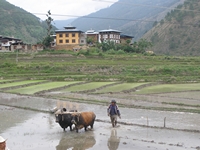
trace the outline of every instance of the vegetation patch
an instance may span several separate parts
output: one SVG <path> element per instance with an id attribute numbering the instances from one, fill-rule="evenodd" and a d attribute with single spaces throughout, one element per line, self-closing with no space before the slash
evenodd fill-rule
<path id="1" fill-rule="evenodd" d="M 189 91 L 200 90 L 200 83 L 195 83 L 197 84 L 193 83 L 195 84 L 167 84 L 159 85 L 148 87 L 145 88 L 140 90 L 141 91 L 137 91 L 136 94 L 146 94 L 161 93 L 179 92 L 184 91 Z"/>
<path id="2" fill-rule="evenodd" d="M 17 89 L 8 91 L 8 92 L 12 93 L 27 94 L 33 94 L 40 91 L 54 89 L 52 88 L 56 88 L 69 85 L 71 84 L 78 83 L 74 81 L 75 82 L 53 82 L 37 85 L 31 86 Z"/>

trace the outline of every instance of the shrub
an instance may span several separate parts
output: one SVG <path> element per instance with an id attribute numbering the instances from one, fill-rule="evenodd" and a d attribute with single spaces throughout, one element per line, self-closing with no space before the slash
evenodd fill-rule
<path id="1" fill-rule="evenodd" d="M 118 49 L 117 54 L 126 54 L 125 51 L 121 50 L 119 50 Z"/>
<path id="2" fill-rule="evenodd" d="M 116 54 L 116 51 L 113 49 L 108 50 L 106 53 L 109 54 Z"/>

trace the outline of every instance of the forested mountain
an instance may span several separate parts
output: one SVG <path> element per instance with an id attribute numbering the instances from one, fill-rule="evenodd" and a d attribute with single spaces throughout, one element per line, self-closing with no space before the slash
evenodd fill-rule
<path id="1" fill-rule="evenodd" d="M 198 0 L 186 0 L 183 5 L 179 5 L 176 9 L 167 14 L 167 16 L 151 30 L 144 35 L 144 38 L 148 39 L 148 40 L 153 42 L 154 45 L 152 50 L 159 54 L 174 55 L 182 56 L 185 55 L 195 56 L 200 55 L 200 5 L 200 1 Z"/>
<path id="2" fill-rule="evenodd" d="M 124 33 L 129 35 L 133 35 L 137 39 L 144 35 L 144 33 L 151 29 L 153 24 L 153 20 L 161 20 L 166 14 L 169 9 L 163 8 L 164 7 L 174 7 L 178 3 L 184 0 L 120 0 L 116 3 L 115 3 L 109 7 L 101 10 L 97 12 L 91 14 L 85 17 L 90 17 L 88 18 L 81 17 L 72 22 L 72 26 L 73 25 L 85 31 L 92 28 L 92 29 L 97 30 L 112 28 L 120 30 Z M 99 19 L 95 17 L 106 18 L 117 18 L 115 19 Z M 146 21 L 136 21 L 138 20 L 148 20 Z M 119 20 L 121 19 L 126 19 L 124 20 Z M 152 21 L 147 21 L 150 20 Z"/>
<path id="3" fill-rule="evenodd" d="M 57 26 L 55 27 L 59 29 L 63 29 L 63 27 L 64 27 L 71 24 L 75 19 L 74 17 L 73 19 L 63 20 L 55 20 L 53 21 L 55 26 Z"/>
<path id="4" fill-rule="evenodd" d="M 5 0 L 0 0 L 0 35 L 5 36 L 9 36 L 22 39 L 24 41 L 28 43 L 35 43 L 43 39 L 43 38 L 46 34 L 46 23 L 41 21 L 41 20 L 32 14 L 22 9 L 11 4 Z"/>

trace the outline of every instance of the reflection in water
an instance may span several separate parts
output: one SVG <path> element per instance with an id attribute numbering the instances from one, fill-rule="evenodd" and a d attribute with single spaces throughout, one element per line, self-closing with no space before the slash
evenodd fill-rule
<path id="1" fill-rule="evenodd" d="M 93 132 L 88 131 L 87 133 L 83 134 L 71 134 L 66 135 L 60 140 L 59 144 L 56 148 L 56 150 L 69 150 L 67 149 L 76 150 L 85 150 L 91 148 L 96 144 L 96 140 L 94 138 Z"/>
<path id="2" fill-rule="evenodd" d="M 117 130 L 113 129 L 111 132 L 111 135 L 109 139 L 108 140 L 107 147 L 108 145 L 109 150 L 117 150 L 120 142 L 120 138 L 117 137 Z"/>

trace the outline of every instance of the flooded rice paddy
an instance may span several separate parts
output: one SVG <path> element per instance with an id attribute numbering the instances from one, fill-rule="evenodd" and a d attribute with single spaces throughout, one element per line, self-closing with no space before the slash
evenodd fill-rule
<path id="1" fill-rule="evenodd" d="M 106 110 L 107 106 L 84 104 L 80 104 L 67 102 L 59 102 L 54 99 L 49 99 L 37 97 L 21 96 L 13 94 L 6 94 L 0 93 L 1 100 L 0 101 L 0 135 L 8 139 L 7 142 L 8 147 L 12 150 L 87 150 L 130 150 L 136 149 L 139 150 L 156 150 L 154 149 L 163 150 L 199 150 L 200 146 L 200 132 L 195 132 L 195 130 L 200 130 L 200 114 L 190 113 L 171 112 L 147 110 L 124 108 L 120 108 L 122 116 L 121 122 L 132 123 L 136 125 L 127 125 L 119 124 L 116 128 L 112 128 L 110 123 L 106 123 L 109 119 L 106 114 Z M 81 111 L 94 111 L 96 114 L 98 119 L 105 122 L 95 121 L 94 129 L 86 132 L 81 129 L 79 133 L 69 131 L 69 128 L 65 133 L 55 121 L 54 114 L 46 113 L 51 108 L 55 107 L 57 105 L 64 105 L 69 109 L 75 108 Z M 159 127 L 163 127 L 163 120 L 166 116 L 166 127 L 174 128 L 175 130 L 156 128 Z M 147 125 L 147 120 L 150 127 L 138 126 L 139 125 Z M 191 130 L 191 132 L 186 132 L 185 129 Z M 184 129 L 180 131 L 175 129 Z"/>

